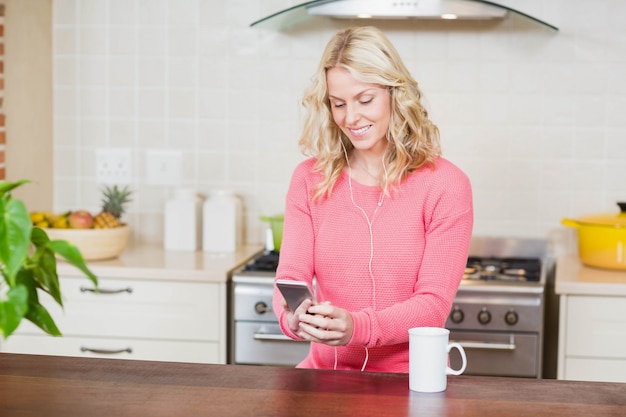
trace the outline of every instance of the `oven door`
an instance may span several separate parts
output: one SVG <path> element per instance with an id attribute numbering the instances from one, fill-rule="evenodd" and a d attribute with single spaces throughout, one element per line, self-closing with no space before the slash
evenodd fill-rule
<path id="1" fill-rule="evenodd" d="M 277 324 L 264 322 L 235 321 L 235 338 L 234 363 L 239 364 L 270 365 L 295 366 L 305 358 L 309 351 L 309 342 L 297 341 L 291 339 L 284 335 Z"/>
<path id="2" fill-rule="evenodd" d="M 473 332 L 461 331 L 451 331 L 450 341 L 460 343 L 464 348 L 467 358 L 467 367 L 464 374 L 469 375 L 496 376 L 525 377 L 539 377 L 539 348 L 540 342 L 538 334 L 530 333 Z M 452 369 L 459 369 L 461 365 L 461 357 L 455 349 L 450 352 L 450 361 Z"/>

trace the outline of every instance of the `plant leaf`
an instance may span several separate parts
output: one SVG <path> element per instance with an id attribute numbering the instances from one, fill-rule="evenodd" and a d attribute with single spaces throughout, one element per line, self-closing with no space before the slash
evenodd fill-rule
<path id="1" fill-rule="evenodd" d="M 28 311 L 25 317 L 27 319 L 47 333 L 54 336 L 60 336 L 62 335 L 48 311 L 38 302 L 30 303 Z"/>
<path id="2" fill-rule="evenodd" d="M 0 215 L 2 218 L 0 221 L 0 260 L 4 265 L 6 274 L 8 278 L 8 283 L 12 288 L 15 284 L 15 276 L 26 260 L 30 243 L 32 224 L 25 206 L 22 201 L 12 199 L 5 195 L 0 200 Z"/>
<path id="3" fill-rule="evenodd" d="M 56 302 L 62 306 L 60 290 L 58 287 L 58 280 L 55 270 L 50 270 L 46 272 L 41 265 L 33 269 L 24 269 L 20 270 L 16 278 L 18 286 L 26 288 L 28 292 L 28 311 L 24 317 L 46 332 L 52 335 L 60 335 L 60 332 L 55 323 L 46 309 L 39 303 L 38 288 L 39 288 L 53 296 Z M 56 280 L 56 291 L 49 291 L 36 276 L 38 272 L 47 275 L 54 273 Z M 55 261 L 53 252 L 46 248 L 39 248 L 38 251 L 42 250 Z"/>
<path id="4" fill-rule="evenodd" d="M 33 258 L 36 262 L 34 267 L 32 268 L 33 278 L 36 281 L 40 288 L 51 295 L 59 305 L 63 306 L 62 302 L 59 279 L 57 272 L 57 261 L 53 250 L 47 245 L 50 241 L 46 232 L 42 228 L 34 227 L 31 234 L 31 240 L 36 248 Z"/>
<path id="5" fill-rule="evenodd" d="M 4 196 L 5 194 L 22 185 L 28 183 L 32 182 L 28 180 L 18 180 L 20 181 L 12 182 L 0 182 L 0 196 Z"/>
<path id="6" fill-rule="evenodd" d="M 0 331 L 5 339 L 16 330 L 28 310 L 28 291 L 26 287 L 21 285 L 11 288 L 6 295 L 6 300 L 0 300 Z"/>
<path id="7" fill-rule="evenodd" d="M 34 301 L 39 303 L 39 299 L 37 290 L 39 286 L 35 279 L 32 270 L 21 269 L 18 273 L 16 279 L 16 285 L 25 287 L 28 292 L 28 302 L 31 303 Z"/>
<path id="8" fill-rule="evenodd" d="M 45 246 L 48 241 L 50 241 L 50 240 L 47 234 L 42 228 L 38 227 L 33 227 L 31 231 L 31 242 L 37 247 Z"/>
<path id="9" fill-rule="evenodd" d="M 62 302 L 60 286 L 57 270 L 57 261 L 54 253 L 48 246 L 38 246 L 32 258 L 34 261 L 29 270 L 33 283 L 53 297 L 58 304 L 62 306 Z"/>
<path id="10" fill-rule="evenodd" d="M 66 261 L 80 270 L 97 286 L 98 282 L 97 278 L 88 268 L 78 248 L 72 243 L 62 240 L 54 240 L 49 242 L 45 245 L 56 253 L 63 257 Z"/>

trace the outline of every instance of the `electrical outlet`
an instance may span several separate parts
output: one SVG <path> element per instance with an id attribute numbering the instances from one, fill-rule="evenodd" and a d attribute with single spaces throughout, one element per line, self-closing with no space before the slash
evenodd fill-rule
<path id="1" fill-rule="evenodd" d="M 130 184 L 132 179 L 131 170 L 131 150 L 126 148 L 105 148 L 96 150 L 96 175 L 98 184 L 115 185 L 126 185 Z"/>
<path id="2" fill-rule="evenodd" d="M 176 150 L 148 150 L 146 154 L 146 182 L 150 185 L 177 185 L 181 183 L 182 179 L 182 151 Z"/>

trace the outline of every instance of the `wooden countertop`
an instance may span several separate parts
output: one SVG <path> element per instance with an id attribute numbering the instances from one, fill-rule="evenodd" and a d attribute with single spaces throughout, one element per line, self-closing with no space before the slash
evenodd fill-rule
<path id="1" fill-rule="evenodd" d="M 152 244 L 126 248 L 118 258 L 109 260 L 88 262 L 89 267 L 98 277 L 161 280 L 178 280 L 208 282 L 226 282 L 231 271 L 243 265 L 255 255 L 263 250 L 262 245 L 249 245 L 240 247 L 236 252 L 229 253 L 196 251 L 197 252 L 167 251 L 160 244 Z M 71 265 L 63 261 L 58 261 L 58 275 L 83 277 L 83 273 Z"/>
<path id="2" fill-rule="evenodd" d="M 582 264 L 579 258 L 576 254 L 568 254 L 558 257 L 556 265 L 555 288 L 556 293 L 562 295 L 586 295 L 609 296 L 626 296 L 626 271 L 612 270 L 589 267 Z"/>
<path id="3" fill-rule="evenodd" d="M 449 377 L 447 390 L 442 393 L 422 394 L 409 391 L 407 374 L 383 374 L 342 371 L 324 371 L 289 368 L 154 362 L 7 354 L 0 352 L 0 412 L 3 417 L 25 416 L 68 417 L 110 417 L 209 416 L 336 417 L 435 416 L 496 417 L 601 416 L 606 417 L 626 415 L 626 384 L 466 376 Z"/>

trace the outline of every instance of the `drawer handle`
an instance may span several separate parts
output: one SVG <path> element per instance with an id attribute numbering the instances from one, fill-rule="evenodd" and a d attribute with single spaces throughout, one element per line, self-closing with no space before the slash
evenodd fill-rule
<path id="1" fill-rule="evenodd" d="M 134 292 L 133 291 L 131 287 L 124 288 L 120 289 L 103 289 L 89 288 L 81 286 L 80 289 L 81 292 L 87 292 L 103 294 L 117 294 L 125 292 L 130 293 Z"/>
<path id="2" fill-rule="evenodd" d="M 474 349 L 497 350 L 504 350 L 515 351 L 516 347 L 515 341 L 512 335 L 509 343 L 493 343 L 473 341 L 454 341 L 460 344 L 463 348 L 468 349 Z"/>
<path id="3" fill-rule="evenodd" d="M 254 339 L 256 340 L 267 341 L 277 341 L 298 342 L 302 342 L 305 340 L 295 340 L 288 337 L 283 334 L 263 333 L 255 332 L 254 335 Z"/>
<path id="4" fill-rule="evenodd" d="M 92 353 L 110 355 L 123 353 L 126 352 L 130 354 L 132 354 L 132 348 L 118 349 L 108 349 L 90 348 L 82 346 L 81 349 L 80 347 L 81 352 L 90 352 Z"/>

